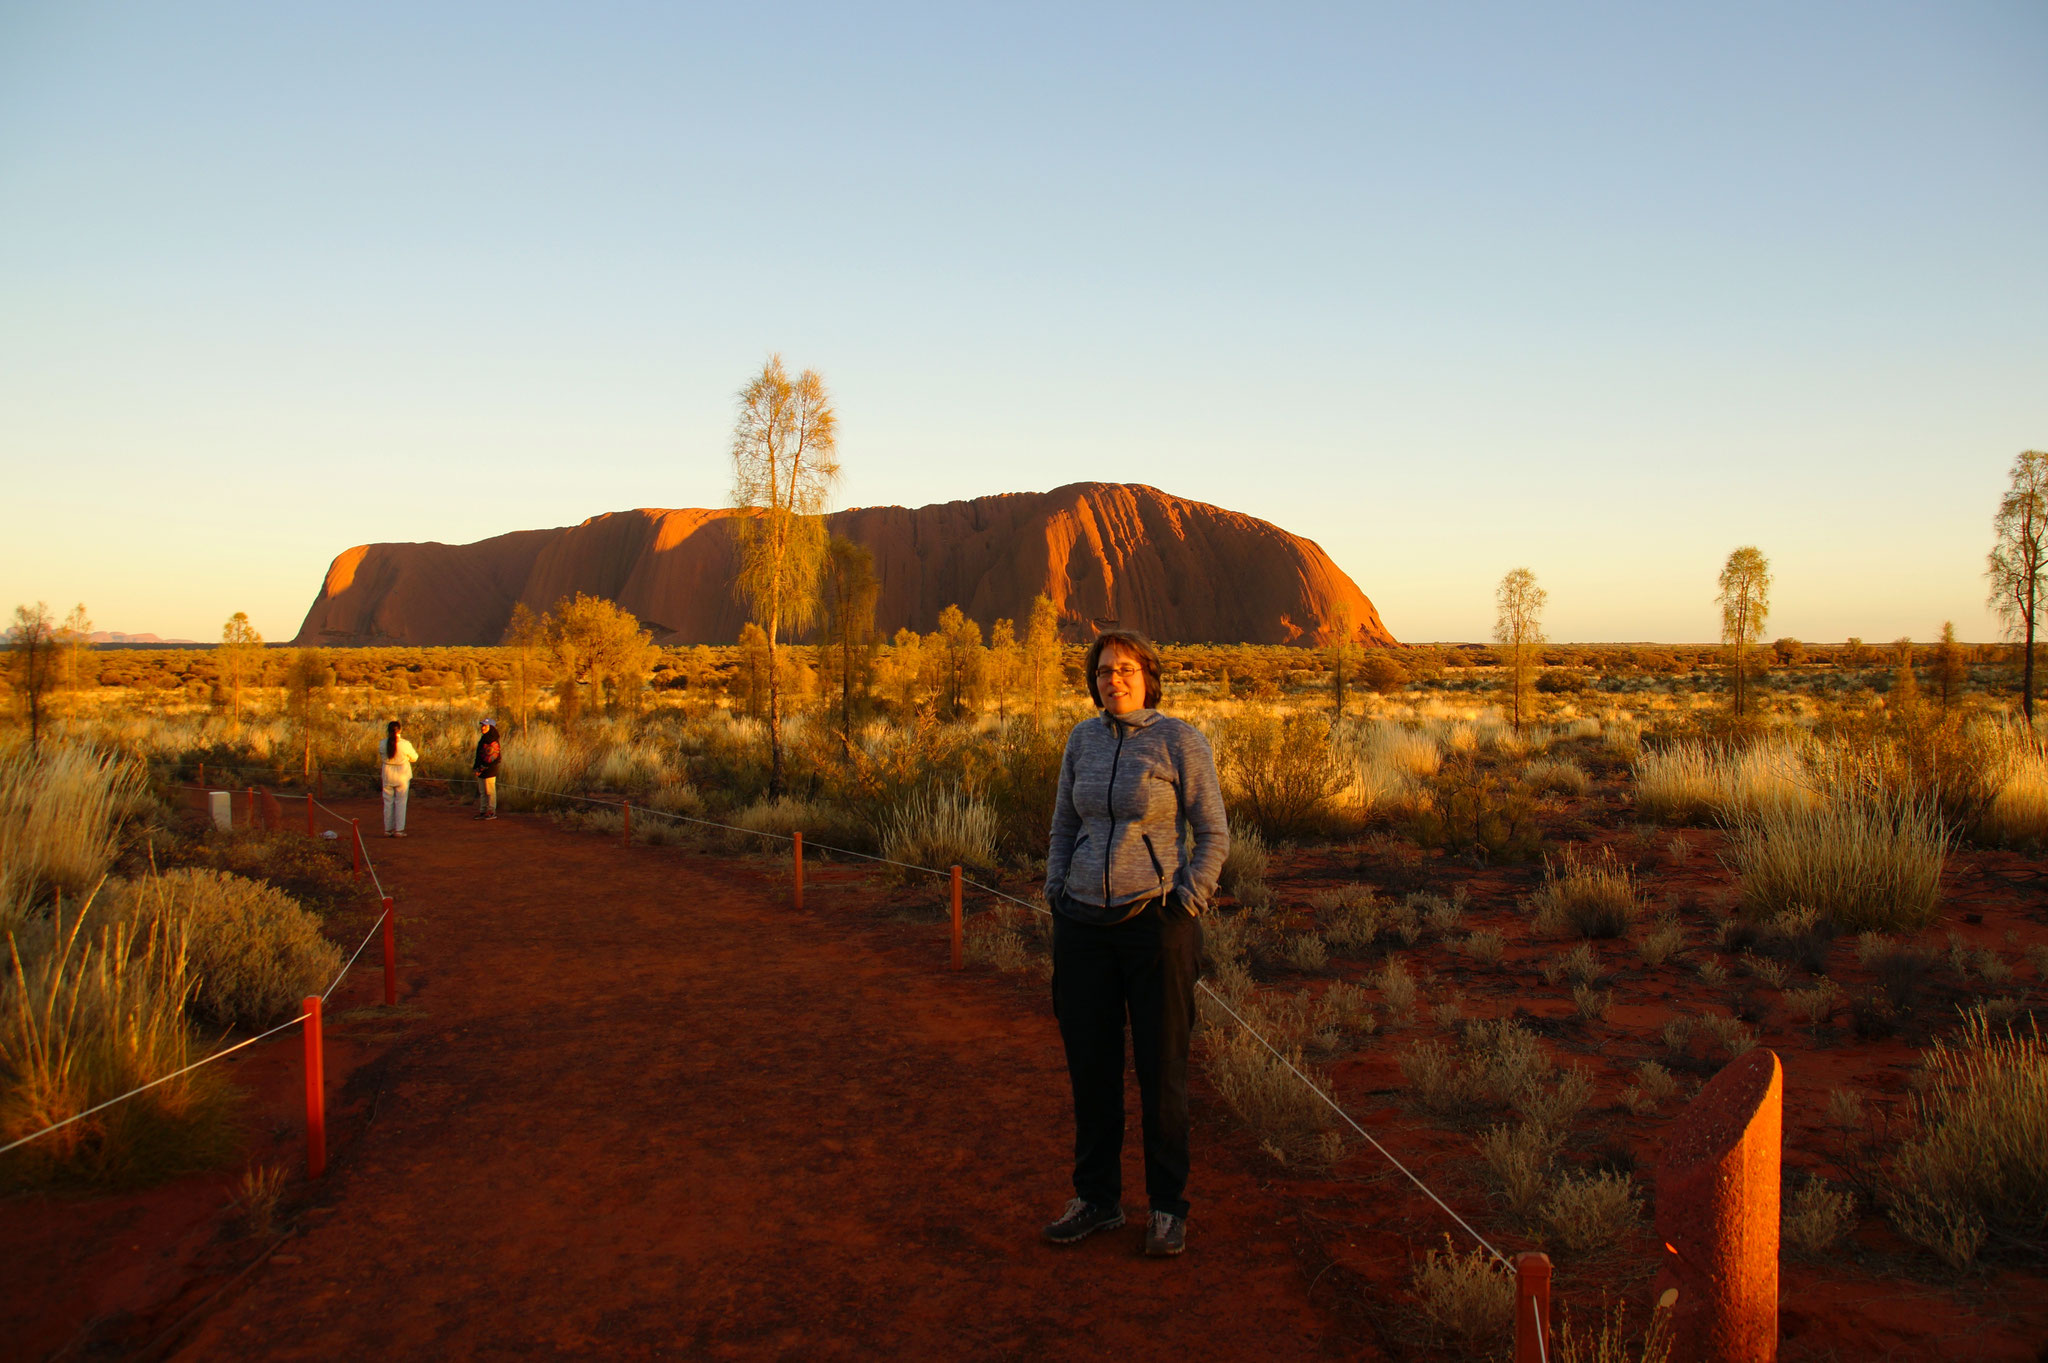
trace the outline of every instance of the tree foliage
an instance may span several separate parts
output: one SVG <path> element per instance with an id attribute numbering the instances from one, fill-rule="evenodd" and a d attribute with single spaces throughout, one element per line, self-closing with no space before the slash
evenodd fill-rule
<path id="1" fill-rule="evenodd" d="M 1521 566 L 1505 574 L 1496 590 L 1497 612 L 1494 638 L 1509 673 L 1511 718 L 1515 731 L 1519 733 L 1534 716 L 1534 676 L 1544 638 L 1540 619 L 1548 597 L 1530 569 Z"/>
<path id="2" fill-rule="evenodd" d="M 12 684 L 24 707 L 30 728 L 30 743 L 32 748 L 38 745 L 45 716 L 46 699 L 56 680 L 54 626 L 47 604 L 39 601 L 34 606 L 16 605 L 11 633 Z"/>
<path id="3" fill-rule="evenodd" d="M 1994 518 L 1994 545 L 1988 557 L 1989 602 L 2006 626 L 2008 637 L 2022 644 L 2022 706 L 2029 724 L 2034 719 L 2035 654 L 2044 579 L 2048 572 L 2048 452 L 2028 450 L 2018 456 L 2009 474 L 2009 484 Z"/>
<path id="4" fill-rule="evenodd" d="M 782 629 L 803 630 L 816 620 L 828 539 L 821 515 L 840 471 L 836 456 L 836 418 L 820 375 L 810 369 L 791 379 L 780 355 L 771 355 L 760 373 L 741 390 L 732 446 L 734 523 L 738 552 L 737 592 L 765 633 L 771 659 L 768 671 L 768 720 L 770 736 L 770 797 L 781 795 L 783 787 L 780 693 L 774 657 Z"/>
<path id="5" fill-rule="evenodd" d="M 243 690 L 253 679 L 261 664 L 262 637 L 254 628 L 245 612 L 238 611 L 224 624 L 220 646 L 216 651 L 216 662 L 221 685 L 227 693 L 233 715 L 238 721 L 241 715 Z"/>
<path id="6" fill-rule="evenodd" d="M 1747 713 L 1749 654 L 1761 637 L 1769 610 L 1770 576 L 1767 559 L 1756 546 L 1743 546 L 1730 553 L 1720 574 L 1718 602 L 1722 611 L 1722 640 L 1729 653 L 1732 670 L 1735 713 L 1739 716 Z"/>

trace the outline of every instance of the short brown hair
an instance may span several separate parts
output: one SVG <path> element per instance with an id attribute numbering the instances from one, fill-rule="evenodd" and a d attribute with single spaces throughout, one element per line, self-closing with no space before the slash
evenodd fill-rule
<path id="1" fill-rule="evenodd" d="M 1137 661 L 1145 677 L 1145 707 L 1156 708 L 1161 698 L 1161 661 L 1155 646 L 1141 634 L 1133 630 L 1113 629 L 1100 633 L 1089 647 L 1084 666 L 1084 673 L 1090 697 L 1098 707 L 1102 706 L 1097 683 L 1096 672 L 1100 657 L 1107 647 L 1114 644 L 1131 654 Z"/>

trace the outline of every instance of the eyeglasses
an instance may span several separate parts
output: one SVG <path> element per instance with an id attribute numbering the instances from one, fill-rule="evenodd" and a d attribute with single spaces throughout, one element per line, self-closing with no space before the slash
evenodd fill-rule
<path id="1" fill-rule="evenodd" d="M 1107 682 L 1117 678 L 1128 682 L 1143 675 L 1142 668 L 1130 665 L 1120 665 L 1122 666 L 1098 668 L 1095 675 L 1098 682 Z"/>

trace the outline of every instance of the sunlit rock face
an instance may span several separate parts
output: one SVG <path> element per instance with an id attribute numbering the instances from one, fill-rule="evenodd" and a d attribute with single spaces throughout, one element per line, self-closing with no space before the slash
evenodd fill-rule
<path id="1" fill-rule="evenodd" d="M 1021 631 L 1037 594 L 1051 596 L 1068 639 L 1083 640 L 1112 621 L 1163 641 L 1317 645 L 1330 642 L 1341 607 L 1348 606 L 1359 643 L 1393 644 L 1372 603 L 1317 545 L 1262 520 L 1137 484 L 1082 483 L 1042 493 L 1013 493 L 925 506 L 854 508 L 828 516 L 829 529 L 871 549 L 881 587 L 875 619 L 884 636 L 903 626 L 932 632 L 943 608 L 954 603 L 983 625 L 1008 616 Z M 732 590 L 734 547 L 729 509 L 642 509 L 605 514 L 564 529 L 519 531 L 470 544 L 377 544 L 354 547 L 336 557 L 294 642 L 303 645 L 483 645 L 499 643 L 516 603 L 540 613 L 575 591 L 611 598 L 639 618 L 662 644 L 731 643 L 746 618 Z"/>

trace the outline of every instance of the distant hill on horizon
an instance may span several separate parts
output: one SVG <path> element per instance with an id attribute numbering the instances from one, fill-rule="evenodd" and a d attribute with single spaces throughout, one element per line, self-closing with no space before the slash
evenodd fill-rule
<path id="1" fill-rule="evenodd" d="M 902 627 L 931 632 L 942 609 L 954 603 L 985 626 L 1004 616 L 1023 626 L 1036 595 L 1048 594 L 1059 609 L 1063 635 L 1078 642 L 1115 622 L 1162 641 L 1318 645 L 1332 641 L 1339 606 L 1349 606 L 1358 643 L 1395 645 L 1370 599 L 1316 544 L 1262 520 L 1137 484 L 1077 483 L 1042 493 L 1011 493 L 925 506 L 853 508 L 828 515 L 829 529 L 871 549 L 881 587 L 875 622 L 885 636 Z M 729 509 L 639 509 L 596 516 L 573 527 L 516 531 L 467 545 L 384 543 L 352 547 L 335 557 L 293 643 L 304 646 L 497 644 L 518 603 L 540 613 L 575 591 L 610 598 L 639 618 L 662 644 L 722 644 L 734 642 L 747 616 L 732 592 L 735 549 Z"/>

